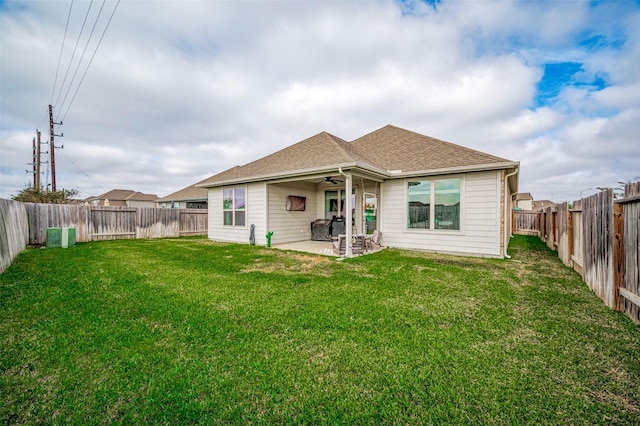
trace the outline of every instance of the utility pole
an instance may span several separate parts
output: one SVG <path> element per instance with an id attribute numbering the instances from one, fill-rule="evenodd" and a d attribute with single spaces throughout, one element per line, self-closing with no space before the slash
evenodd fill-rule
<path id="1" fill-rule="evenodd" d="M 52 181 L 51 180 L 52 187 L 52 191 L 56 193 L 56 183 L 55 160 L 55 148 L 59 148 L 63 148 L 63 146 L 59 147 L 56 147 L 54 143 L 54 137 L 57 136 L 63 137 L 63 133 L 60 135 L 54 135 L 54 124 L 62 125 L 62 122 L 58 123 L 54 123 L 53 118 L 53 113 L 52 106 L 50 103 L 49 107 L 50 129 L 50 162 Z"/>
<path id="2" fill-rule="evenodd" d="M 41 188 L 40 181 L 40 175 L 41 153 L 41 131 L 36 130 L 37 135 L 36 156 L 35 167 L 34 188 L 39 192 Z"/>
<path id="3" fill-rule="evenodd" d="M 33 140 L 32 149 L 32 163 L 30 163 L 33 167 L 33 188 L 37 190 L 36 181 L 36 175 L 37 177 L 36 170 L 36 166 L 37 162 L 36 155 L 36 139 L 34 136 Z"/>
<path id="4" fill-rule="evenodd" d="M 36 191 L 40 191 L 40 181 L 41 159 L 41 133 L 36 129 L 37 138 L 33 137 L 32 154 L 32 163 L 27 164 L 32 165 L 33 175 L 33 187 Z"/>

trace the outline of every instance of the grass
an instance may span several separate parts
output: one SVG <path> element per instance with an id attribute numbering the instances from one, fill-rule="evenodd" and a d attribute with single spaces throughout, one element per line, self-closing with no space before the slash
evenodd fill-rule
<path id="1" fill-rule="evenodd" d="M 339 262 L 330 258 L 249 246 L 217 244 L 201 239 L 126 240 L 80 244 L 70 249 L 28 249 L 0 277 L 0 420 L 1 424 L 70 423 L 236 424 L 293 423 L 339 424 L 639 424 L 640 420 L 640 329 L 623 315 L 611 311 L 535 237 L 517 237 L 511 241 L 511 260 L 491 260 L 392 250 Z"/>

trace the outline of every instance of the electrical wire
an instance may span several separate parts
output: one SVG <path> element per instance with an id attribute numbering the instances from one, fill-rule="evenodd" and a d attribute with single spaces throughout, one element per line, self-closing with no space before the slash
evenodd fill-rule
<path id="1" fill-rule="evenodd" d="M 62 152 L 59 153 L 68 161 L 72 164 L 83 174 L 90 179 L 93 180 L 93 178 L 85 171 L 81 168 L 74 162 L 70 159 Z M 104 187 L 97 183 L 93 182 L 96 186 L 107 192 L 107 191 Z"/>
<path id="2" fill-rule="evenodd" d="M 86 52 L 88 46 L 90 42 L 101 14 L 103 10 L 106 0 L 103 0 L 102 4 L 86 42 L 82 53 L 78 62 L 76 68 L 69 84 L 69 86 L 61 104 L 58 106 L 61 111 L 64 107 L 64 106 L 76 76 Z"/>
<path id="3" fill-rule="evenodd" d="M 70 60 L 66 70 L 64 79 L 57 97 L 55 104 L 57 104 L 59 100 L 65 85 L 67 77 L 73 61 L 78 45 L 80 41 L 83 30 L 93 3 L 93 0 L 91 0 L 81 28 Z"/>
<path id="4" fill-rule="evenodd" d="M 72 98 L 62 119 L 63 121 L 66 117 L 70 109 L 83 82 L 90 67 L 99 47 L 109 26 L 121 0 L 118 0 L 115 6 L 99 40 L 89 62 Z"/>
<path id="5" fill-rule="evenodd" d="M 73 5 L 73 0 L 71 0 L 71 2 L 67 19 L 67 22 L 65 28 L 65 32 L 63 38 L 63 40 L 60 52 L 59 57 L 58 63 L 54 80 L 54 83 L 51 96 L 51 102 L 49 103 L 53 104 L 53 99 L 59 71 L 62 55 L 64 48 L 67 33 L 71 14 Z"/>

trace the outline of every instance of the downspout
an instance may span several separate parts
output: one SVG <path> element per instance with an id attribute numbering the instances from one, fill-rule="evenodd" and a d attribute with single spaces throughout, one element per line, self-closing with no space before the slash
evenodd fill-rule
<path id="1" fill-rule="evenodd" d="M 507 253 L 508 244 L 510 239 L 510 234 L 508 237 L 506 232 L 507 226 L 507 217 L 509 212 L 507 200 L 508 186 L 508 178 L 517 174 L 519 170 L 517 166 L 513 172 L 505 175 L 505 186 L 504 188 L 505 192 L 504 203 L 505 201 L 504 212 L 504 218 L 505 218 L 503 226 L 505 231 L 504 234 L 504 258 L 508 259 L 512 258 Z M 513 197 L 508 197 L 511 198 Z"/>
<path id="2" fill-rule="evenodd" d="M 345 236 L 346 240 L 345 249 L 345 257 L 352 257 L 352 248 L 351 244 L 352 236 L 352 218 L 351 195 L 352 187 L 351 180 L 351 176 L 344 173 L 340 166 L 338 169 L 339 174 L 345 178 L 345 192 L 348 192 L 345 195 L 346 210 L 345 227 Z"/>

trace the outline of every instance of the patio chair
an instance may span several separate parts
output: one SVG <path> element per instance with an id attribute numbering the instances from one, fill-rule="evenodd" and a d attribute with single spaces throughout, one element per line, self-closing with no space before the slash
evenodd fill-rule
<path id="1" fill-rule="evenodd" d="M 341 233 L 333 243 L 333 252 L 338 255 L 341 256 L 345 255 L 346 251 L 346 235 L 342 234 Z"/>
<path id="2" fill-rule="evenodd" d="M 363 235 L 357 235 L 353 237 L 352 244 L 352 254 L 361 254 L 365 252 L 366 247 L 365 236 Z"/>
<path id="3" fill-rule="evenodd" d="M 366 242 L 366 249 L 369 251 L 373 251 L 377 250 L 381 248 L 381 240 L 382 234 L 379 230 L 374 230 L 372 235 L 371 237 L 367 237 Z"/>

